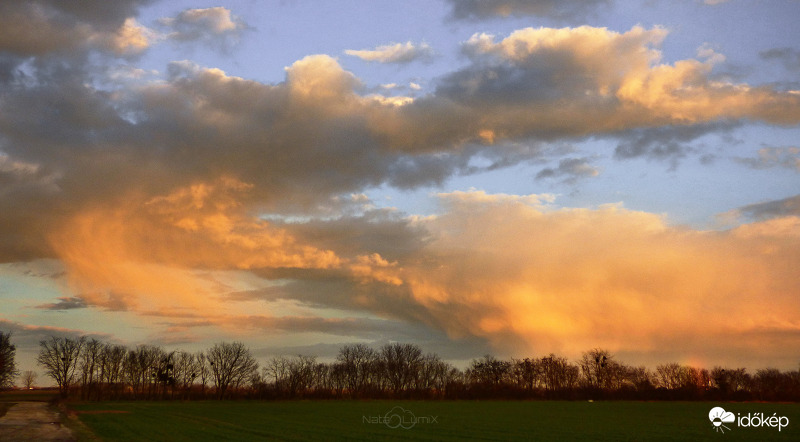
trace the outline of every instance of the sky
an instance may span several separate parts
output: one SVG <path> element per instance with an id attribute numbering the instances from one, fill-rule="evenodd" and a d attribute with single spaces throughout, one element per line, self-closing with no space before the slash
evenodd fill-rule
<path id="1" fill-rule="evenodd" d="M 260 361 L 286 353 L 333 358 L 342 344 L 411 342 L 461 366 L 487 353 L 500 357 L 537 357 L 554 353 L 574 359 L 592 348 L 606 348 L 627 364 L 651 366 L 672 361 L 697 366 L 797 369 L 800 358 L 800 102 L 800 0 L 583 0 L 267 1 L 31 0 L 0 3 L 0 330 L 13 333 L 20 370 L 34 370 L 39 340 L 49 336 L 87 336 L 125 345 L 156 344 L 171 350 L 197 351 L 223 341 L 243 341 Z"/>

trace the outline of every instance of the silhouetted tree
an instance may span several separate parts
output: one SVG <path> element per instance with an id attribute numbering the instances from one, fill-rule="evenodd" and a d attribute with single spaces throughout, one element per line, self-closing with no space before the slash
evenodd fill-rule
<path id="1" fill-rule="evenodd" d="M 199 377 L 200 368 L 195 354 L 182 351 L 176 353 L 173 357 L 174 368 L 173 369 L 173 376 L 177 386 L 182 392 L 184 396 L 188 395 L 189 391 L 193 385 L 195 380 Z"/>
<path id="2" fill-rule="evenodd" d="M 654 375 L 647 368 L 643 366 L 637 367 L 628 367 L 627 372 L 627 378 L 628 380 L 636 390 L 642 392 L 651 390 L 655 388 L 654 383 Z"/>
<path id="3" fill-rule="evenodd" d="M 13 386 L 13 382 L 18 373 L 15 358 L 16 347 L 11 342 L 11 333 L 6 333 L 0 332 L 0 389 L 9 388 Z"/>
<path id="4" fill-rule="evenodd" d="M 312 388 L 316 380 L 315 377 L 318 370 L 315 357 L 309 356 L 299 355 L 294 357 L 279 356 L 271 358 L 263 369 L 264 377 L 268 381 L 273 383 L 275 389 L 278 393 L 292 397 L 297 397 L 302 395 L 308 390 Z"/>
<path id="5" fill-rule="evenodd" d="M 575 387 L 579 374 L 579 369 L 577 366 L 570 364 L 566 358 L 557 356 L 551 353 L 549 356 L 542 357 L 539 362 L 544 384 L 546 390 L 552 392 Z"/>
<path id="6" fill-rule="evenodd" d="M 200 351 L 195 354 L 195 358 L 198 370 L 197 374 L 197 378 L 200 382 L 201 390 L 201 394 L 205 394 L 206 387 L 208 383 L 211 373 L 209 362 L 207 356 L 205 352 Z"/>
<path id="7" fill-rule="evenodd" d="M 471 382 L 486 386 L 497 387 L 504 383 L 508 380 L 511 364 L 509 361 L 500 360 L 490 355 L 486 355 L 482 358 L 473 360 L 467 371 L 467 374 Z"/>
<path id="8" fill-rule="evenodd" d="M 370 347 L 364 344 L 355 344 L 351 345 L 346 345 L 341 348 L 337 356 L 338 368 L 343 376 L 344 386 L 352 396 L 357 396 L 361 394 L 366 390 L 378 360 L 378 355 L 376 351 Z"/>
<path id="9" fill-rule="evenodd" d="M 239 342 L 228 343 L 222 342 L 213 346 L 207 353 L 207 357 L 209 362 L 211 373 L 214 379 L 218 398 L 222 399 L 231 387 L 235 388 L 250 380 L 254 372 L 257 372 L 258 364 L 251 354 L 249 350 L 243 343 Z"/>
<path id="10" fill-rule="evenodd" d="M 782 372 L 775 368 L 758 369 L 753 379 L 753 386 L 758 399 L 771 401 L 778 400 L 787 400 L 792 398 L 791 393 L 800 391 L 800 375 L 796 372 Z"/>
<path id="11" fill-rule="evenodd" d="M 681 365 L 674 362 L 672 363 L 661 364 L 656 367 L 656 379 L 658 387 L 670 390 L 673 389 L 677 389 L 681 386 L 682 380 Z"/>
<path id="12" fill-rule="evenodd" d="M 37 361 L 56 382 L 62 395 L 71 394 L 92 400 L 121 398 L 152 399 L 172 397 L 180 391 L 184 399 L 204 397 L 207 381 L 213 378 L 218 398 L 231 397 L 234 390 L 242 397 L 259 398 L 343 397 L 386 398 L 503 398 L 547 397 L 567 399 L 598 397 L 624 399 L 787 400 L 800 401 L 800 371 L 783 372 L 776 368 L 760 369 L 751 377 L 744 368 L 728 369 L 717 367 L 711 370 L 672 363 L 658 365 L 653 373 L 645 367 L 629 366 L 615 360 L 608 351 L 599 349 L 587 350 L 575 364 L 554 354 L 542 357 L 504 360 L 489 355 L 473 360 L 464 373 L 433 354 L 423 355 L 418 345 L 394 343 L 385 345 L 378 351 L 364 344 L 342 346 L 334 363 L 319 363 L 314 356 L 271 357 L 260 373 L 256 361 L 242 343 L 220 343 L 205 352 L 190 353 L 179 351 L 167 352 L 159 346 L 141 345 L 131 350 L 121 345 L 112 345 L 95 339 L 51 337 L 41 342 Z M 23 386 L 32 387 L 36 373 L 26 370 L 21 379 Z M 8 334 L 0 333 L 6 352 L 13 350 Z M 81 388 L 75 386 L 76 376 Z"/>
<path id="13" fill-rule="evenodd" d="M 289 361 L 287 357 L 282 356 L 271 357 L 263 368 L 263 372 L 265 381 L 271 382 L 274 388 L 277 392 L 284 393 L 288 390 L 289 366 Z"/>
<path id="14" fill-rule="evenodd" d="M 419 373 L 415 387 L 420 390 L 427 390 L 438 395 L 445 395 L 448 384 L 454 379 L 457 369 L 447 362 L 443 361 L 435 354 L 429 353 L 422 359 Z"/>
<path id="15" fill-rule="evenodd" d="M 82 396 L 85 400 L 91 395 L 94 389 L 98 396 L 96 381 L 99 382 L 101 365 L 102 342 L 94 338 L 84 342 L 83 350 L 80 355 L 80 361 L 79 363 L 81 375 L 81 390 Z"/>
<path id="16" fill-rule="evenodd" d="M 515 386 L 528 392 L 530 392 L 537 388 L 541 377 L 540 374 L 540 367 L 538 361 L 529 358 L 519 359 L 511 359 L 511 377 Z"/>
<path id="17" fill-rule="evenodd" d="M 22 372 L 21 377 L 22 384 L 25 389 L 31 389 L 34 385 L 38 376 L 36 372 L 29 370 L 25 370 L 27 371 Z"/>
<path id="18" fill-rule="evenodd" d="M 56 383 L 62 396 L 66 396 L 73 381 L 78 365 L 81 352 L 85 341 L 84 336 L 77 339 L 62 337 L 56 337 L 52 336 L 47 340 L 40 341 L 40 350 L 37 359 L 37 363 L 44 368 L 45 374 L 53 379 Z"/>
<path id="19" fill-rule="evenodd" d="M 301 396 L 312 387 L 314 379 L 314 368 L 316 364 L 316 357 L 303 355 L 299 355 L 289 360 L 289 392 L 290 396 L 295 397 Z"/>
<path id="20" fill-rule="evenodd" d="M 155 394 L 155 390 L 157 378 L 157 371 L 161 362 L 166 355 L 163 349 L 157 346 L 145 345 L 140 345 L 134 350 L 130 350 L 126 357 L 123 365 L 126 379 L 131 387 L 131 391 L 135 396 L 151 398 Z"/>
<path id="21" fill-rule="evenodd" d="M 608 350 L 596 348 L 582 354 L 579 364 L 585 385 L 590 388 L 609 388 L 611 380 L 613 357 Z"/>
<path id="22" fill-rule="evenodd" d="M 123 386 L 124 374 L 123 370 L 125 357 L 127 353 L 127 348 L 122 345 L 114 345 L 107 343 L 102 348 L 100 360 L 101 368 L 101 381 L 106 388 L 106 391 L 113 397 L 119 397 Z"/>
<path id="23" fill-rule="evenodd" d="M 417 345 L 411 344 L 390 343 L 385 345 L 381 348 L 380 355 L 384 375 L 395 395 L 413 385 L 420 374 L 420 370 L 423 362 L 422 351 Z"/>

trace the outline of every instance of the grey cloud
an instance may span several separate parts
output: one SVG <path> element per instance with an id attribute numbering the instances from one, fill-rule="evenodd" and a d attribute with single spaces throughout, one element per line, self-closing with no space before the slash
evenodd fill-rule
<path id="1" fill-rule="evenodd" d="M 780 62 L 787 70 L 794 71 L 800 71 L 800 50 L 788 47 L 783 47 L 781 48 L 775 48 L 760 52 L 759 56 L 764 60 L 770 61 L 774 60 Z"/>
<path id="2" fill-rule="evenodd" d="M 180 42 L 199 41 L 211 44 L 221 49 L 227 49 L 238 41 L 241 34 L 247 27 L 246 23 L 240 18 L 234 15 L 225 7 L 213 7 L 204 9 L 188 9 L 181 12 L 174 18 L 165 18 L 160 20 L 160 24 L 167 30 L 166 38 L 171 40 Z"/>
<path id="3" fill-rule="evenodd" d="M 84 22 L 105 30 L 113 30 L 117 28 L 124 22 L 126 18 L 138 15 L 138 8 L 154 2 L 154 0 L 117 0 L 113 1 L 101 0 L 38 0 L 21 2 L 21 3 L 46 5 L 65 17 L 68 17 L 77 22 Z"/>
<path id="4" fill-rule="evenodd" d="M 29 353 L 33 353 L 38 347 L 40 341 L 47 339 L 52 336 L 61 337 L 67 337 L 75 339 L 85 335 L 88 338 L 95 338 L 103 340 L 108 340 L 112 335 L 97 333 L 88 333 L 82 330 L 64 328 L 48 326 L 39 326 L 23 324 L 5 319 L 0 318 L 0 330 L 12 333 L 12 342 L 22 351 Z"/>
<path id="5" fill-rule="evenodd" d="M 39 305 L 36 308 L 48 310 L 52 310 L 61 311 L 67 310 L 87 308 L 88 306 L 82 298 L 78 297 L 58 297 L 58 302 Z"/>
<path id="6" fill-rule="evenodd" d="M 367 313 L 406 323 L 435 325 L 436 322 L 428 310 L 416 303 L 406 287 L 372 282 L 356 281 L 341 272 L 328 273 L 326 278 L 319 278 L 320 272 L 284 269 L 285 271 L 275 270 L 255 271 L 260 276 L 269 278 L 280 274 L 284 278 L 291 274 L 293 279 L 285 279 L 281 285 L 264 289 L 229 294 L 231 301 L 256 300 L 274 301 L 282 299 L 294 301 L 311 308 L 330 308 L 352 312 Z"/>
<path id="7" fill-rule="evenodd" d="M 347 337 L 373 341 L 382 340 L 406 341 L 411 340 L 422 340 L 432 332 L 425 327 L 418 325 L 411 325 L 405 322 L 389 319 L 363 318 L 282 317 L 248 316 L 236 318 L 238 327 L 267 329 L 271 331 L 290 332 L 317 332 L 335 336 Z"/>
<path id="8" fill-rule="evenodd" d="M 744 215 L 756 220 L 762 220 L 787 216 L 800 216 L 800 194 L 783 199 L 770 201 L 752 204 L 741 207 L 735 210 L 736 214 L 740 215 Z"/>
<path id="9" fill-rule="evenodd" d="M 574 183 L 577 179 L 597 176 L 600 173 L 598 169 L 590 164 L 589 159 L 585 158 L 567 158 L 560 160 L 559 165 L 555 168 L 546 168 L 540 171 L 536 176 L 537 179 L 546 178 L 550 178 L 565 177 L 565 182 Z"/>
<path id="10" fill-rule="evenodd" d="M 316 244 L 325 249 L 335 250 L 338 255 L 348 257 L 377 253 L 389 261 L 402 260 L 414 255 L 426 244 L 428 232 L 421 227 L 414 225 L 401 213 L 383 209 L 376 209 L 365 212 L 362 216 L 345 216 L 327 221 L 315 220 L 301 224 L 284 226 L 296 237 L 310 243 Z"/>
<path id="11" fill-rule="evenodd" d="M 516 17 L 533 16 L 548 18 L 561 21 L 580 20 L 593 15 L 605 8 L 611 8 L 613 0 L 447 0 L 452 6 L 452 16 L 456 19 L 482 19 L 512 16 Z"/>
<path id="12" fill-rule="evenodd" d="M 496 352 L 484 340 L 472 338 L 454 339 L 447 336 L 443 333 L 423 328 L 405 326 L 404 328 L 367 343 L 370 347 L 377 349 L 386 344 L 393 342 L 414 343 L 420 346 L 425 353 L 435 353 L 444 360 L 455 361 L 469 361 L 477 356 Z M 342 347 L 349 344 L 364 343 L 365 342 L 321 343 L 309 345 L 293 346 L 267 347 L 253 349 L 253 355 L 260 357 L 270 357 L 284 355 L 300 355 L 317 356 L 324 359 L 334 359 Z"/>
<path id="13" fill-rule="evenodd" d="M 149 0 L 124 0 L 120 1 L 84 0 L 34 0 L 32 1 L 8 1 L 0 3 L 0 49 L 21 56 L 40 56 L 48 54 L 85 49 L 91 45 L 90 40 L 102 41 L 99 46 L 109 50 L 108 41 L 124 24 L 127 18 L 135 18 L 140 7 L 152 2 Z"/>
<path id="14" fill-rule="evenodd" d="M 510 105 L 523 105 L 527 103 L 546 102 L 556 99 L 561 95 L 555 75 L 559 70 L 554 66 L 545 64 L 537 68 L 502 64 L 488 68 L 479 65 L 462 70 L 449 75 L 441 80 L 436 91 L 439 96 L 457 101 L 474 105 L 497 103 L 501 102 Z"/>
<path id="15" fill-rule="evenodd" d="M 800 147 L 790 146 L 784 147 L 764 147 L 758 150 L 756 158 L 735 158 L 735 161 L 754 169 L 764 169 L 777 167 L 790 169 L 800 172 Z"/>
<path id="16" fill-rule="evenodd" d="M 697 150 L 697 147 L 691 144 L 694 140 L 711 133 L 724 133 L 728 132 L 739 124 L 732 122 L 700 124 L 691 126 L 668 126 L 652 128 L 633 129 L 619 135 L 621 139 L 614 152 L 614 158 L 622 160 L 641 157 L 671 162 L 672 167 L 676 167 L 680 159 Z"/>

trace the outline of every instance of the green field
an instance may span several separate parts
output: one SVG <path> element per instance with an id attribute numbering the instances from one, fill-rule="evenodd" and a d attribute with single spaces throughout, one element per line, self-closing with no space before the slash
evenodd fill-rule
<path id="1" fill-rule="evenodd" d="M 208 440 L 483 440 L 800 440 L 800 404 L 675 402 L 475 401 L 340 401 L 288 401 L 111 402 L 70 404 L 70 409 L 78 413 L 76 418 L 101 440 L 162 440 L 198 442 Z M 721 406 L 734 414 L 761 413 L 788 417 L 790 424 L 780 432 L 775 428 L 739 428 L 734 422 L 724 434 L 714 432 L 707 413 L 713 406 Z M 399 417 L 390 418 L 392 409 L 398 415 L 405 413 L 405 422 L 401 426 Z"/>

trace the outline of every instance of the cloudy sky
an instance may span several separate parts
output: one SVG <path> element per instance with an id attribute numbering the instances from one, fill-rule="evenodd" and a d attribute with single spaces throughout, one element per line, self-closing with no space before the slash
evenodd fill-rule
<path id="1" fill-rule="evenodd" d="M 331 357 L 343 343 L 413 342 L 454 362 L 490 354 L 502 357 L 540 356 L 553 352 L 572 358 L 593 347 L 608 348 L 626 363 L 650 365 L 673 361 L 711 368 L 715 365 L 795 369 L 800 361 L 800 93 L 800 0 L 683 0 L 545 0 L 267 1 L 31 0 L 0 3 L 0 330 L 14 332 L 21 369 L 33 369 L 38 340 L 47 335 L 87 335 L 131 346 L 151 342 L 172 349 L 198 350 L 224 340 L 244 341 L 260 359 L 287 352 Z"/>

